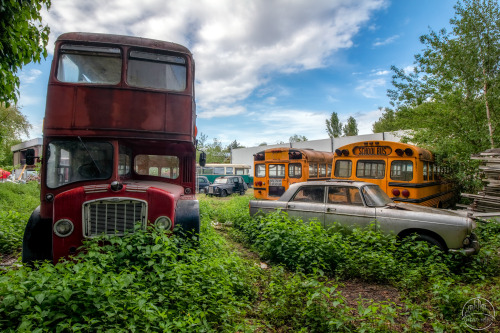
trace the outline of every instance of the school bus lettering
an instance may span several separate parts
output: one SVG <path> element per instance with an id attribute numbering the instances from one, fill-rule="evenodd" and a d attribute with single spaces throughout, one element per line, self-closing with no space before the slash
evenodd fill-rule
<path id="1" fill-rule="evenodd" d="M 354 155 L 371 155 L 386 156 L 391 155 L 392 151 L 391 147 L 385 146 L 371 146 L 367 147 L 354 147 L 353 152 Z"/>

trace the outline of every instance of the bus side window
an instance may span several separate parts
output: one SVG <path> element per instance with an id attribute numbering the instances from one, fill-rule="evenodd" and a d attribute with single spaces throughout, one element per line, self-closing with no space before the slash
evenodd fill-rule
<path id="1" fill-rule="evenodd" d="M 413 178 L 413 162 L 411 161 L 393 161 L 391 164 L 390 174 L 390 178 L 393 180 L 406 181 L 411 181 Z"/>
<path id="2" fill-rule="evenodd" d="M 427 162 L 423 162 L 423 180 L 428 180 L 428 164 Z"/>
<path id="3" fill-rule="evenodd" d="M 325 172 L 327 172 L 326 168 L 326 164 L 319 164 L 319 177 L 326 177 L 327 173 Z"/>
<path id="4" fill-rule="evenodd" d="M 340 178 L 350 178 L 352 174 L 352 161 L 350 160 L 337 160 L 335 163 L 335 167 L 334 176 Z"/>
<path id="5" fill-rule="evenodd" d="M 301 164 L 297 163 L 290 163 L 288 168 L 289 170 L 288 174 L 290 178 L 301 178 L 302 176 L 302 169 Z"/>
<path id="6" fill-rule="evenodd" d="M 309 166 L 309 178 L 317 178 L 318 176 L 318 165 L 315 163 L 311 163 Z"/>
<path id="7" fill-rule="evenodd" d="M 226 167 L 225 170 L 226 168 L 225 173 L 227 175 L 232 175 L 233 173 L 233 167 Z"/>

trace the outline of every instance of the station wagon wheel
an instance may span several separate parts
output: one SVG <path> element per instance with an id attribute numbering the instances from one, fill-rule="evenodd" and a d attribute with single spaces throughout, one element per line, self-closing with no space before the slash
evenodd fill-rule
<path id="1" fill-rule="evenodd" d="M 429 246 L 434 246 L 438 247 L 441 251 L 445 251 L 446 249 L 440 241 L 431 236 L 424 234 L 418 234 L 416 238 L 414 239 L 417 241 L 422 241 L 428 243 Z"/>

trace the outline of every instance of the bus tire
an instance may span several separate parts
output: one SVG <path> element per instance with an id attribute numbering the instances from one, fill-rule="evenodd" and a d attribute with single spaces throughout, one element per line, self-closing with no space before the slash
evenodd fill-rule
<path id="1" fill-rule="evenodd" d="M 35 261 L 40 261 L 47 260 L 52 261 L 53 258 L 52 253 L 52 225 L 51 220 L 42 220 L 40 214 L 40 206 L 34 210 L 29 219 L 23 236 L 22 251 L 22 263 L 31 264 Z"/>
<path id="2" fill-rule="evenodd" d="M 198 200 L 179 200 L 176 211 L 175 223 L 180 229 L 180 235 L 185 238 L 195 240 L 199 240 L 200 227 L 199 204 Z"/>

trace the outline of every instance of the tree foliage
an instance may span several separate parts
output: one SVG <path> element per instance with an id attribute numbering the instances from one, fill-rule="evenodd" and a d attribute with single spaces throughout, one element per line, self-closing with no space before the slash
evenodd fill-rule
<path id="1" fill-rule="evenodd" d="M 13 155 L 12 157 L 11 147 L 16 144 L 21 142 L 21 134 L 29 135 L 29 131 L 32 127 L 24 115 L 20 111 L 18 107 L 13 106 L 7 107 L 4 105 L 0 104 L 0 166 L 5 166 L 12 165 Z"/>
<path id="2" fill-rule="evenodd" d="M 296 142 L 308 141 L 307 137 L 305 136 L 295 134 L 289 138 L 289 142 L 291 143 Z"/>
<path id="3" fill-rule="evenodd" d="M 49 26 L 42 26 L 40 12 L 43 6 L 50 7 L 51 0 L 18 0 L 14 1 L 0 0 L 0 102 L 4 102 L 8 105 L 12 102 L 17 102 L 17 95 L 20 82 L 17 72 L 23 66 L 33 61 L 39 62 L 42 56 L 47 57 L 46 47 L 49 36 Z"/>
<path id="4" fill-rule="evenodd" d="M 345 125 L 344 123 L 343 130 L 344 136 L 354 136 L 358 135 L 358 132 L 357 123 L 354 117 L 352 116 L 350 116 L 347 121 Z"/>
<path id="5" fill-rule="evenodd" d="M 411 129 L 408 140 L 418 145 L 429 148 L 438 154 L 438 158 L 444 159 L 455 166 L 458 178 L 462 180 L 473 165 L 470 159 L 470 155 L 498 145 L 500 141 L 500 132 L 496 130 L 500 122 L 500 11 L 498 2 L 493 0 L 462 0 L 455 7 L 455 16 L 449 21 L 453 28 L 450 33 L 443 29 L 438 32 L 432 31 L 419 39 L 425 47 L 421 54 L 415 55 L 414 67 L 410 72 L 393 66 L 393 89 L 387 91 L 394 109 L 386 108 L 381 118 L 373 125 L 374 131 L 388 130 Z"/>
<path id="6" fill-rule="evenodd" d="M 338 115 L 336 112 L 332 112 L 330 119 L 326 119 L 326 130 L 330 138 L 336 138 L 341 136 L 343 127 L 342 124 L 339 120 Z"/>

